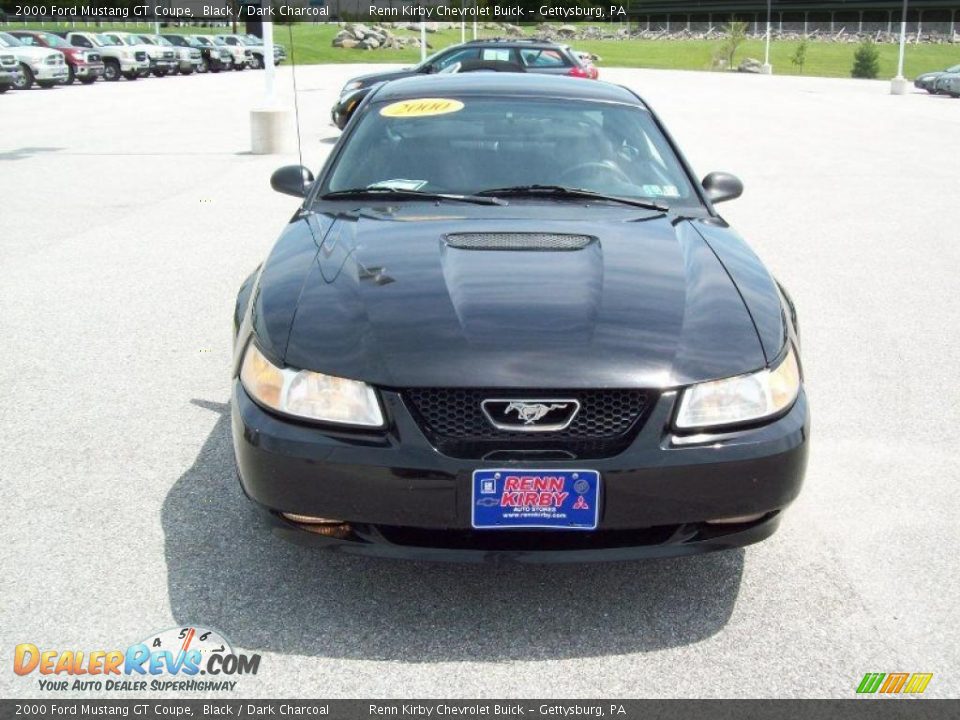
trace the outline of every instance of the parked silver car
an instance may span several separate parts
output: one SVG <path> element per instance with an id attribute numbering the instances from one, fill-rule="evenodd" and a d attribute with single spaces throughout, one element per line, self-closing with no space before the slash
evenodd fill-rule
<path id="1" fill-rule="evenodd" d="M 939 88 L 938 92 L 949 95 L 954 98 L 960 98 L 960 72 L 945 75 L 937 80 Z"/>
<path id="2" fill-rule="evenodd" d="M 960 72 L 960 65 L 954 65 L 942 71 L 936 71 L 923 73 L 917 76 L 914 81 L 914 85 L 919 89 L 925 90 L 932 94 L 937 94 L 936 83 L 939 78 L 946 74 L 951 74 Z"/>
<path id="3" fill-rule="evenodd" d="M 188 75 L 198 70 L 201 63 L 201 52 L 195 48 L 177 46 L 168 39 L 159 35 L 141 34 L 137 36 L 146 44 L 152 45 L 162 51 L 167 58 L 172 52 L 175 62 L 170 71 L 174 74 L 183 74 Z"/>

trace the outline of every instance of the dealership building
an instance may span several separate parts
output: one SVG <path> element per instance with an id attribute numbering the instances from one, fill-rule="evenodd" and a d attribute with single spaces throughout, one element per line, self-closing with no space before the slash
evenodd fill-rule
<path id="1" fill-rule="evenodd" d="M 753 32 L 765 29 L 768 4 L 773 30 L 801 32 L 857 32 L 876 31 L 899 32 L 904 5 L 903 0 L 770 0 L 696 0 L 627 0 L 626 5 L 632 21 L 648 24 L 650 28 L 673 31 L 685 28 L 695 31 L 702 31 L 730 20 L 742 20 L 751 23 Z M 949 35 L 960 33 L 960 0 L 909 0 L 907 14 L 907 33 L 938 33 Z"/>

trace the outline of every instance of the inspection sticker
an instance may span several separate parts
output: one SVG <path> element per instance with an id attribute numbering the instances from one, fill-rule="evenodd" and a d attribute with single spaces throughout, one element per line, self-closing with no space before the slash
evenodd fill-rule
<path id="1" fill-rule="evenodd" d="M 457 112 L 463 109 L 464 104 L 458 100 L 438 98 L 419 98 L 391 103 L 380 110 L 380 116 L 405 118 L 433 116 Z"/>

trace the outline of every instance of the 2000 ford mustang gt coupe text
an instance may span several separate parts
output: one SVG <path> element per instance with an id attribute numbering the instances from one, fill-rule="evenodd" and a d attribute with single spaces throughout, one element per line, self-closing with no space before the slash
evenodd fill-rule
<path id="1" fill-rule="evenodd" d="M 554 77 L 480 73 L 394 81 L 372 90 L 316 179 L 300 165 L 281 169 L 271 179 L 275 189 L 305 198 L 264 264 L 243 284 L 237 299 L 232 425 L 240 481 L 247 495 L 266 510 L 279 534 L 356 553 L 469 561 L 505 556 L 525 561 L 591 560 L 686 554 L 745 545 L 770 536 L 803 483 L 809 428 L 793 303 L 745 243 L 716 213 L 712 204 L 739 196 L 742 186 L 731 174 L 713 173 L 699 183 L 656 117 L 643 101 L 623 87 Z"/>

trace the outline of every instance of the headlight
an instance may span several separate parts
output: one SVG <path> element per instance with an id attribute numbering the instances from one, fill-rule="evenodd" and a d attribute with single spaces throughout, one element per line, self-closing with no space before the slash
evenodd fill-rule
<path id="1" fill-rule="evenodd" d="M 241 369 L 240 378 L 245 390 L 258 402 L 281 413 L 312 420 L 367 427 L 380 427 L 385 423 L 374 390 L 365 383 L 303 370 L 275 367 L 251 342 L 246 350 Z"/>
<path id="2" fill-rule="evenodd" d="M 355 80 L 347 83 L 342 89 L 341 94 L 357 89 L 362 87 L 362 81 Z"/>
<path id="3" fill-rule="evenodd" d="M 776 415 L 790 406 L 797 397 L 800 386 L 800 372 L 792 346 L 777 367 L 756 372 L 751 374 L 693 385 L 684 389 L 675 425 L 680 429 L 687 429 L 722 426 L 749 422 Z"/>

